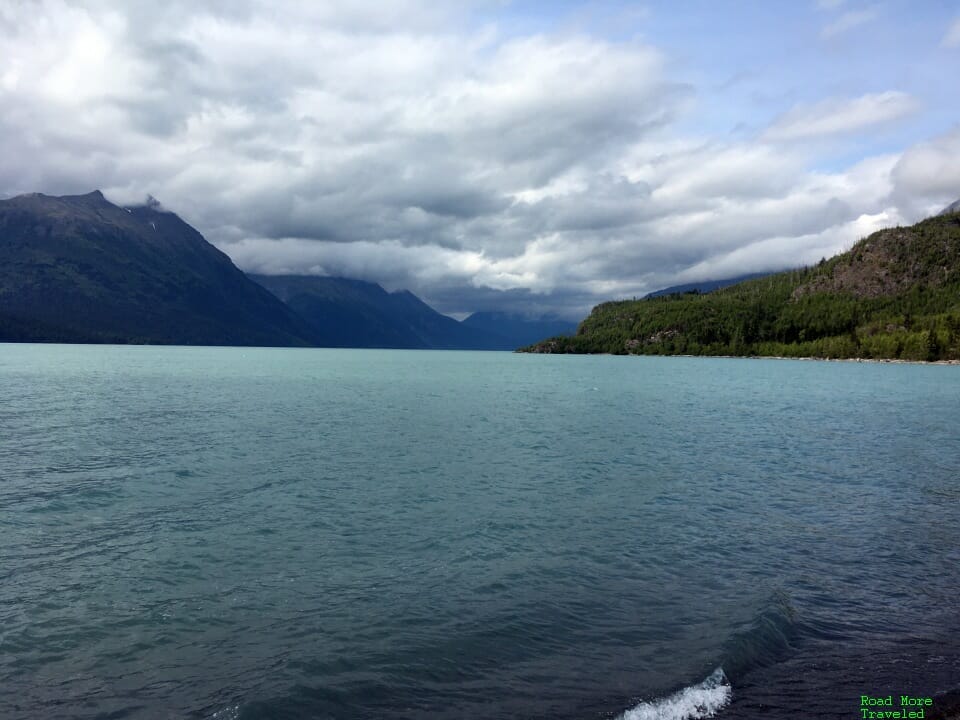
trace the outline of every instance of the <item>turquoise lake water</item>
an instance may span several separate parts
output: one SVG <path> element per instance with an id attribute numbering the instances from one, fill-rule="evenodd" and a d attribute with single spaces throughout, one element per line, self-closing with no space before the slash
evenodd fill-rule
<path id="1" fill-rule="evenodd" d="M 595 718 L 776 717 L 806 709 L 816 717 L 857 718 L 861 693 L 933 695 L 960 686 L 960 367 L 731 359 L 545 356 L 464 352 L 0 345 L 0 718 Z"/>

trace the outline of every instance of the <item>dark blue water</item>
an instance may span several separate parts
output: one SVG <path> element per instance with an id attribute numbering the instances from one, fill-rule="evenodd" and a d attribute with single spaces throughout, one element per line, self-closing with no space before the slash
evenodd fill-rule
<path id="1" fill-rule="evenodd" d="M 0 345 L 0 718 L 589 718 L 780 717 L 803 710 L 813 717 L 857 718 L 861 693 L 937 695 L 960 685 L 960 367 L 717 359 L 530 356 L 497 353 Z"/>

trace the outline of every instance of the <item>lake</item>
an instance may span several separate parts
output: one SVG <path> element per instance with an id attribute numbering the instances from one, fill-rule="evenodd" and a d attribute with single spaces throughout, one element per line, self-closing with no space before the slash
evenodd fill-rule
<path id="1" fill-rule="evenodd" d="M 525 355 L 477 352 L 24 345 L 0 345 L 0 718 L 37 718 L 623 718 L 786 717 L 789 711 L 825 718 L 860 718 L 860 695 L 936 695 L 960 686 L 960 367 L 735 359 Z"/>

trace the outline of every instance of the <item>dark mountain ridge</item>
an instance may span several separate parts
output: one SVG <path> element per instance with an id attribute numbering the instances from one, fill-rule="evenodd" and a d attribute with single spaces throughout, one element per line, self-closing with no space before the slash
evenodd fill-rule
<path id="1" fill-rule="evenodd" d="M 152 199 L 140 206 L 118 207 L 96 191 L 83 195 L 56 197 L 35 193 L 0 201 L 0 342 L 58 342 L 471 349 L 514 349 L 522 343 L 483 328 L 465 324 L 439 313 L 408 291 L 387 292 L 374 283 L 342 278 L 287 276 L 248 276 L 235 267 L 230 258 L 206 241 L 199 232 Z"/>
<path id="2" fill-rule="evenodd" d="M 486 311 L 474 313 L 461 322 L 465 326 L 503 338 L 505 347 L 513 349 L 530 344 L 544 337 L 559 335 L 570 335 L 576 331 L 577 323 L 554 317 L 544 317 L 532 318 L 517 314 L 505 312 Z"/>
<path id="3" fill-rule="evenodd" d="M 107 201 L 99 190 L 85 195 L 54 197 L 35 193 L 0 201 L 0 340 L 229 345 L 310 345 L 314 341 L 310 327 L 271 294 L 245 276 L 230 260 L 175 214 L 164 211 L 155 204 L 123 208 Z"/>
<path id="4" fill-rule="evenodd" d="M 643 297 L 649 298 L 681 293 L 693 292 L 700 293 L 706 293 L 743 282 L 749 280 L 759 278 L 771 274 L 768 272 L 757 272 L 723 279 L 694 282 L 672 286 L 651 292 Z"/>
<path id="5" fill-rule="evenodd" d="M 944 209 L 940 211 L 939 215 L 945 215 L 960 212 L 960 199 L 957 200 L 944 208 Z"/>
<path id="6" fill-rule="evenodd" d="M 404 348 L 417 349 L 514 349 L 523 343 L 512 345 L 505 339 L 481 329 L 469 327 L 437 312 L 409 291 L 403 290 L 390 293 L 377 284 L 348 278 L 311 276 L 278 276 L 250 275 L 253 279 L 279 298 L 310 324 L 320 345 L 332 347 Z"/>

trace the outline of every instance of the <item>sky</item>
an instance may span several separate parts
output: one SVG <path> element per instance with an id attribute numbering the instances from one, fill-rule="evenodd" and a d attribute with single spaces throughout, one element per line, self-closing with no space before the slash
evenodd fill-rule
<path id="1" fill-rule="evenodd" d="M 457 318 L 481 309 L 582 318 L 597 302 L 638 296 L 666 286 L 814 263 L 882 227 L 912 223 L 960 197 L 960 0 L 860 0 L 577 2 L 570 0 L 330 0 L 310 4 L 285 0 L 137 1 L 3 0 L 0 11 L 0 198 L 30 192 L 73 194 L 100 188 L 114 203 L 135 204 L 152 195 L 197 228 L 245 271 L 346 276 L 411 290 L 436 308 Z"/>

